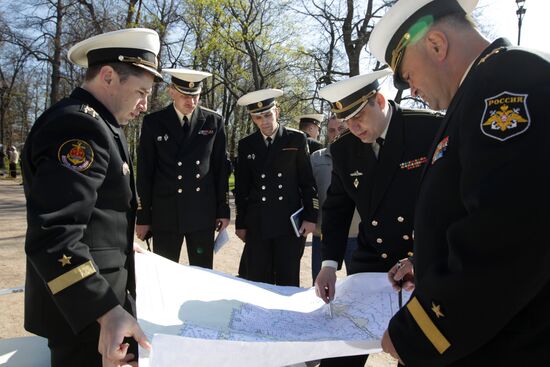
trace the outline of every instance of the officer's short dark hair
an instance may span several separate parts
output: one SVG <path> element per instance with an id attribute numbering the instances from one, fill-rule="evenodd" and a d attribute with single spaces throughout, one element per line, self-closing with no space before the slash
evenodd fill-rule
<path id="1" fill-rule="evenodd" d="M 91 66 L 87 69 L 85 76 L 85 80 L 89 81 L 96 77 L 103 66 L 108 66 L 112 67 L 119 76 L 121 82 L 125 82 L 130 76 L 134 76 L 138 77 L 149 72 L 141 68 L 130 65 L 125 63 L 117 62 L 113 62 L 111 63 L 104 63 Z"/>

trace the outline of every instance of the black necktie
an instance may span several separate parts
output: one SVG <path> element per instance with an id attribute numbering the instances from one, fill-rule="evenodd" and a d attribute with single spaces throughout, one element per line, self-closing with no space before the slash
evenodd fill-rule
<path id="1" fill-rule="evenodd" d="M 374 149 L 377 148 L 373 146 L 373 151 L 377 159 L 380 159 L 380 155 L 382 151 L 382 149 L 384 145 L 385 139 L 381 137 L 378 137 L 376 140 L 377 145 L 378 143 L 378 149 Z"/>
<path id="2" fill-rule="evenodd" d="M 188 119 L 187 116 L 184 116 L 183 119 L 183 123 L 182 127 L 183 131 L 183 138 L 185 139 L 188 137 L 190 129 L 190 124 Z"/>
<path id="3" fill-rule="evenodd" d="M 274 140 L 270 137 L 268 137 L 266 138 L 267 144 L 267 150 L 269 151 L 270 148 L 272 144 L 272 140 Z"/>

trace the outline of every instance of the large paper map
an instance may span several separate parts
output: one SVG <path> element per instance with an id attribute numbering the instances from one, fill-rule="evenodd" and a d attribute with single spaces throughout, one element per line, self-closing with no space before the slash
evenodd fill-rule
<path id="1" fill-rule="evenodd" d="M 138 320 L 154 347 L 151 355 L 141 354 L 140 364 L 156 367 L 173 365 L 187 366 L 283 366 L 305 361 L 329 357 L 380 352 L 381 336 L 393 314 L 398 310 L 397 294 L 391 289 L 384 273 L 357 274 L 338 281 L 335 299 L 332 303 L 332 318 L 328 306 L 317 297 L 313 288 L 281 287 L 247 281 L 213 271 L 180 265 L 153 254 L 149 253 L 136 255 L 137 295 Z"/>

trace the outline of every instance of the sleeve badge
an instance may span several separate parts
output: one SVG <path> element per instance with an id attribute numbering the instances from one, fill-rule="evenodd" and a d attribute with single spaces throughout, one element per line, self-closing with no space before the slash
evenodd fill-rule
<path id="1" fill-rule="evenodd" d="M 480 126 L 483 133 L 487 136 L 500 141 L 504 141 L 523 133 L 530 127 L 530 117 L 526 102 L 528 94 L 517 94 L 509 92 L 503 92 L 495 96 L 485 99 L 485 108 Z"/>
<path id="2" fill-rule="evenodd" d="M 58 160 L 65 166 L 77 172 L 82 172 L 91 167 L 94 157 L 94 153 L 92 147 L 85 141 L 78 139 L 72 139 L 62 143 L 58 150 Z"/>

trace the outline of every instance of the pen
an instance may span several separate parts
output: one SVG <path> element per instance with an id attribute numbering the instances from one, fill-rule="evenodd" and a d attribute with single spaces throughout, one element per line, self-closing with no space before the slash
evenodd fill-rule
<path id="1" fill-rule="evenodd" d="M 328 314 L 331 319 L 333 318 L 332 307 L 332 302 L 329 297 L 329 291 L 328 287 L 326 287 L 324 288 L 325 292 L 325 296 L 328 302 L 327 304 L 328 308 Z"/>
<path id="2" fill-rule="evenodd" d="M 398 286 L 399 284 L 400 289 L 398 293 L 398 304 L 400 310 L 402 307 L 403 300 L 402 293 L 402 287 L 403 281 L 402 279 L 398 281 Z M 399 260 L 398 259 L 397 266 L 397 270 L 399 270 L 403 265 L 401 261 Z"/>

